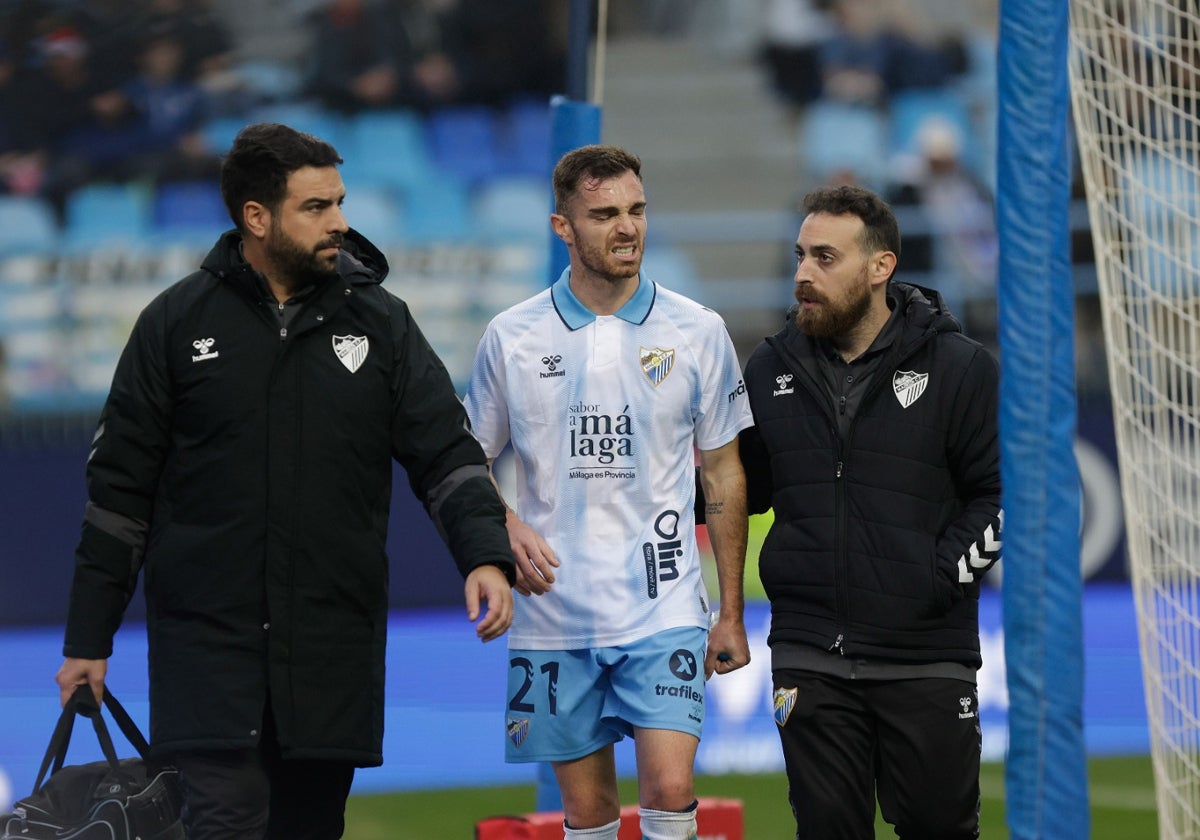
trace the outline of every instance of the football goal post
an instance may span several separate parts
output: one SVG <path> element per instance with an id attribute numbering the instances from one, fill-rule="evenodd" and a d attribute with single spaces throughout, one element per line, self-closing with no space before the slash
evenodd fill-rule
<path id="1" fill-rule="evenodd" d="M 1198 213 L 1200 150 L 1200 2 L 1196 0 L 1070 0 L 1070 82 L 1081 169 L 1087 194 L 1101 304 L 1127 532 L 1128 553 L 1137 614 L 1161 838 L 1200 838 L 1200 217 Z"/>

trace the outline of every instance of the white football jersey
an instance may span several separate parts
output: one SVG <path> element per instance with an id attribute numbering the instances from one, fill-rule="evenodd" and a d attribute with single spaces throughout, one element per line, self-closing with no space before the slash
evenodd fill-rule
<path id="1" fill-rule="evenodd" d="M 517 513 L 543 536 L 561 561 L 549 594 L 516 598 L 516 615 L 509 633 L 509 647 L 526 649 L 569 649 L 621 645 L 673 626 L 708 626 L 708 603 L 697 551 L 694 515 L 696 448 L 710 451 L 730 442 L 753 422 L 733 345 L 720 315 L 641 277 L 636 293 L 615 316 L 595 316 L 570 290 L 568 268 L 551 288 L 503 312 L 491 321 L 480 343 L 464 403 L 476 435 L 489 459 L 498 457 L 510 441 L 515 454 L 518 488 Z"/>

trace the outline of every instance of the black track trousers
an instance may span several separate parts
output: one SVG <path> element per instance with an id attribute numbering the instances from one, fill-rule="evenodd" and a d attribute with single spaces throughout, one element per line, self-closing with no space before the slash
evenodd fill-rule
<path id="1" fill-rule="evenodd" d="M 902 840 L 955 840 L 979 837 L 979 772 L 982 741 L 975 684 L 955 679 L 856 680 L 797 670 L 774 670 L 775 711 L 789 782 L 789 796 L 797 824 L 796 840 L 873 840 L 877 790 L 880 812 Z"/>
<path id="2" fill-rule="evenodd" d="M 282 760 L 271 713 L 267 711 L 259 746 L 251 749 L 178 751 L 172 761 L 180 769 L 185 801 L 183 819 L 188 840 L 336 840 L 343 836 L 345 807 L 355 773 L 352 763 L 315 760 Z"/>

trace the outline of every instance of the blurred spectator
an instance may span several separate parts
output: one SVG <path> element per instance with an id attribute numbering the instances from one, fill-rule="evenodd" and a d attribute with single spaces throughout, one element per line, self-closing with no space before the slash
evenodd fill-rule
<path id="1" fill-rule="evenodd" d="M 17 69 L 8 103 L 15 115 L 10 124 L 13 132 L 11 153 L 5 157 L 0 175 L 9 191 L 24 194 L 43 192 L 60 207 L 65 194 L 91 176 L 91 163 L 87 140 L 96 130 L 117 125 L 122 117 L 122 98 L 112 87 L 112 77 L 98 69 L 91 59 L 92 49 L 80 29 L 70 25 L 59 25 L 36 38 L 29 65 Z"/>
<path id="2" fill-rule="evenodd" d="M 884 106 L 890 96 L 900 90 L 944 86 L 965 69 L 965 50 L 956 38 L 944 43 L 928 43 L 913 34 L 913 23 L 906 20 L 901 6 L 891 0 L 835 0 L 832 9 L 834 31 L 819 49 L 819 62 L 823 96 L 844 102 L 874 106 Z"/>
<path id="3" fill-rule="evenodd" d="M 16 107 L 18 93 L 15 86 L 17 66 L 11 45 L 0 32 L 0 172 L 4 169 L 4 156 L 17 150 L 17 137 L 14 131 L 16 121 L 19 117 Z"/>
<path id="4" fill-rule="evenodd" d="M 246 104 L 241 82 L 234 69 L 233 37 L 225 22 L 212 11 L 208 0 L 147 0 L 146 27 L 151 30 L 169 27 L 175 32 L 184 49 L 183 75 L 194 80 L 204 92 L 209 112 L 235 110 Z"/>
<path id="5" fill-rule="evenodd" d="M 437 41 L 428 45 L 429 49 L 446 55 L 454 66 L 459 82 L 458 101 L 502 107 L 517 96 L 562 93 L 566 82 L 565 27 L 559 32 L 556 27 L 561 22 L 552 7 L 557 0 L 507 0 L 503 4 L 491 0 L 418 0 L 435 19 Z"/>
<path id="6" fill-rule="evenodd" d="M 0 174 L 10 192 L 45 195 L 61 215 L 71 191 L 95 179 L 147 178 L 157 181 L 212 176 L 217 172 L 217 157 L 206 149 L 199 130 L 205 115 L 205 93 L 185 72 L 185 47 L 171 24 L 161 19 L 149 29 L 143 28 L 131 53 L 137 72 L 121 80 L 115 79 L 111 62 L 107 69 L 98 69 L 92 60 L 95 52 L 81 30 L 71 25 L 58 26 L 39 38 L 35 65 L 21 74 L 4 100 L 14 115 L 11 125 L 16 129 L 9 153 L 0 158 Z"/>
<path id="7" fill-rule="evenodd" d="M 483 0 L 327 0 L 306 19 L 311 38 L 306 93 L 332 109 L 353 112 L 367 108 L 404 107 L 427 109 L 464 103 L 501 105 L 521 94 L 549 93 L 560 90 L 565 78 L 565 61 L 561 41 L 551 29 L 550 0 L 508 0 L 504 4 Z"/>
<path id="8" fill-rule="evenodd" d="M 120 143 L 122 151 L 117 160 L 116 176 L 127 178 L 145 177 L 157 182 L 216 177 L 219 169 L 219 158 L 206 144 L 200 130 L 206 111 L 206 96 L 198 81 L 186 72 L 188 56 L 186 46 L 173 22 L 161 20 L 154 24 L 138 54 L 139 73 L 119 88 L 130 118 L 124 128 L 112 137 Z"/>
<path id="9" fill-rule="evenodd" d="M 56 4 L 68 10 L 70 24 L 78 29 L 89 46 L 90 63 L 99 85 L 108 88 L 116 88 L 136 72 L 138 50 L 144 36 L 146 19 L 144 6 L 145 0 L 76 0 L 76 2 Z"/>
<path id="10" fill-rule="evenodd" d="M 902 268 L 911 271 L 935 272 L 936 276 L 930 283 L 940 289 L 955 313 L 959 314 L 969 335 L 986 343 L 993 343 L 996 333 L 996 276 L 998 260 L 998 241 L 992 196 L 982 181 L 962 160 L 962 139 L 957 128 L 942 117 L 930 117 L 922 123 L 917 136 L 919 159 L 897 167 L 897 183 L 888 195 L 893 204 L 917 206 L 924 217 L 926 235 L 905 235 Z"/>
<path id="11" fill-rule="evenodd" d="M 454 101 L 460 86 L 457 71 L 449 57 L 433 46 L 435 39 L 428 34 L 438 24 L 421 3 L 410 0 L 393 0 L 387 3 L 373 3 L 368 0 L 328 0 L 305 20 L 311 36 L 310 63 L 305 91 L 327 108 L 350 112 L 373 108 L 434 105 Z"/>
<path id="12" fill-rule="evenodd" d="M 820 55 L 821 47 L 835 33 L 830 11 L 834 0 L 768 0 L 764 11 L 762 60 L 768 71 L 773 89 L 786 101 L 797 106 L 803 106 L 818 98 L 822 92 Z"/>

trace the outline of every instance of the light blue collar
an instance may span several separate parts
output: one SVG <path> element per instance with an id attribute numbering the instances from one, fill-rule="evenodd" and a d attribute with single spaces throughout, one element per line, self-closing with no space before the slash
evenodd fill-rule
<path id="1" fill-rule="evenodd" d="M 596 319 L 596 315 L 578 300 L 569 285 L 570 268 L 566 267 L 551 288 L 552 297 L 556 310 L 569 329 L 577 330 L 591 323 Z M 645 321 L 653 305 L 656 293 L 654 284 L 639 275 L 639 284 L 632 297 L 615 313 L 616 317 L 636 325 Z"/>

